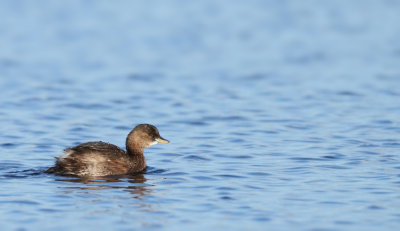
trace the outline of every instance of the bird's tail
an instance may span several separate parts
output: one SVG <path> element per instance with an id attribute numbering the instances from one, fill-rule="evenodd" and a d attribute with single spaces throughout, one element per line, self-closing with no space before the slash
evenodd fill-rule
<path id="1" fill-rule="evenodd" d="M 47 173 L 55 173 L 55 167 L 52 167 L 48 169 L 44 172 Z"/>

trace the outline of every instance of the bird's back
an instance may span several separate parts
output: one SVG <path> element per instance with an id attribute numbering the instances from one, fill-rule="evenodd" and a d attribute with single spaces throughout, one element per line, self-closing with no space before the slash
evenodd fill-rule
<path id="1" fill-rule="evenodd" d="M 57 158 L 56 165 L 52 168 L 48 169 L 47 172 L 65 175 L 90 176 L 99 176 L 125 174 L 130 173 L 137 163 L 129 157 L 125 151 L 115 145 L 99 141 L 100 142 L 87 142 L 64 150 L 64 153 L 61 157 Z"/>

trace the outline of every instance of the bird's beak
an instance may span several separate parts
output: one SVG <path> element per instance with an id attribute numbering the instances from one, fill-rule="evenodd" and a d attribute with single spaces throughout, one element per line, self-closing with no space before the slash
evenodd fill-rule
<path id="1" fill-rule="evenodd" d="M 154 140 L 158 142 L 158 143 L 162 143 L 166 144 L 171 143 L 169 141 L 161 137 L 157 138 Z"/>

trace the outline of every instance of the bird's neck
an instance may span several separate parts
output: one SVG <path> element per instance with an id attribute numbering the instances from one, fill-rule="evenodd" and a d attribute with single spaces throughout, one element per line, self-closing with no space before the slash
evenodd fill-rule
<path id="1" fill-rule="evenodd" d="M 142 144 L 139 140 L 136 140 L 136 136 L 134 135 L 132 131 L 128 136 L 126 140 L 126 146 L 127 154 L 131 160 L 131 163 L 133 163 L 132 170 L 133 172 L 144 171 L 146 167 L 146 161 L 143 153 L 144 149 L 143 145 Z"/>
<path id="2" fill-rule="evenodd" d="M 135 172 L 140 172 L 145 170 L 146 168 L 146 160 L 143 153 L 143 148 L 139 148 L 135 146 L 127 144 L 126 148 L 127 150 L 127 154 L 129 157 L 132 164 L 131 169 L 130 171 Z"/>
<path id="3" fill-rule="evenodd" d="M 141 147 L 137 145 L 133 142 L 131 142 L 128 140 L 127 139 L 126 146 L 127 154 L 132 157 L 139 156 L 143 156 L 143 154 L 144 148 Z"/>

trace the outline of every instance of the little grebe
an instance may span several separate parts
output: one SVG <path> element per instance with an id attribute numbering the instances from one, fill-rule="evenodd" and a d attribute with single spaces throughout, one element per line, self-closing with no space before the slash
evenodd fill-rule
<path id="1" fill-rule="evenodd" d="M 95 176 L 118 175 L 135 173 L 144 171 L 146 167 L 146 161 L 142 151 L 146 148 L 157 143 L 169 143 L 169 141 L 161 137 L 156 127 L 149 124 L 139 124 L 129 133 L 126 139 L 126 152 L 115 145 L 99 141 L 100 142 L 87 142 L 64 150 L 64 154 L 56 160 L 55 166 L 48 169 L 45 173 L 53 173 L 63 175 L 88 176 Z"/>

